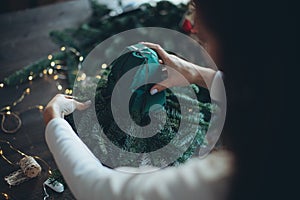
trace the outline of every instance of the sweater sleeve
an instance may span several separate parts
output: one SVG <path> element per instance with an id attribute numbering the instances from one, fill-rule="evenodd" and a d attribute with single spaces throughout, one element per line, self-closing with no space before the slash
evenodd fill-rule
<path id="1" fill-rule="evenodd" d="M 211 157 L 201 160 L 196 158 L 192 159 L 185 164 L 179 167 L 171 167 L 151 173 L 140 174 L 136 173 L 126 173 L 104 167 L 100 162 L 74 132 L 68 123 L 63 119 L 55 118 L 48 123 L 45 133 L 46 141 L 56 163 L 73 195 L 79 200 L 118 199 L 136 199 L 140 200 L 147 199 L 170 199 L 174 200 L 179 199 L 199 199 L 212 200 L 223 199 L 227 190 L 223 187 L 229 184 L 223 184 L 223 180 L 230 174 L 231 168 L 226 159 L 226 155 L 220 156 L 224 159 L 211 159 Z M 133 168 L 128 168 L 137 172 L 141 169 Z"/>

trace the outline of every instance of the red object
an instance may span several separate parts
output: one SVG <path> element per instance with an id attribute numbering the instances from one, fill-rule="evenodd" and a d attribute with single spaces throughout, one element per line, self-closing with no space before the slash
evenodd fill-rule
<path id="1" fill-rule="evenodd" d="M 192 23 L 187 19 L 184 19 L 184 21 L 182 25 L 182 28 L 185 32 L 190 33 L 193 27 Z"/>

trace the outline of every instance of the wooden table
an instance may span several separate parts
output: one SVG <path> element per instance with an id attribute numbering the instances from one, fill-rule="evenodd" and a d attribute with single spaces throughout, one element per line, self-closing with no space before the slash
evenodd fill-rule
<path id="1" fill-rule="evenodd" d="M 0 36 L 1 40 L 0 47 L 0 84 L 5 77 L 40 58 L 44 58 L 49 54 L 59 50 L 59 47 L 52 42 L 48 35 L 51 30 L 60 30 L 69 27 L 76 27 L 90 16 L 91 11 L 88 0 L 74 0 L 68 2 L 55 4 L 28 10 L 4 14 L 0 15 L 0 25 L 1 29 Z M 50 152 L 45 142 L 44 133 L 45 126 L 44 125 L 41 112 L 36 109 L 25 112 L 21 114 L 22 124 L 20 130 L 13 134 L 6 134 L 0 130 L 0 138 L 8 141 L 15 147 L 29 155 L 41 156 L 53 169 L 57 168 Z M 15 111 L 19 111 L 38 104 L 46 105 L 49 100 L 58 92 L 54 79 L 44 78 L 42 79 L 37 79 L 29 83 L 8 87 L 0 88 L 0 108 L 10 104 L 18 98 L 27 87 L 31 87 L 31 94 L 24 99 L 25 100 L 15 107 Z M 47 167 L 42 163 L 40 163 L 43 169 L 41 175 L 17 186 L 11 187 L 4 181 L 4 177 L 19 168 L 11 166 L 0 157 L 0 193 L 7 193 L 11 199 L 22 200 L 39 199 L 43 199 L 44 195 L 42 185 L 49 175 L 46 173 Z M 6 157 L 16 162 L 20 159 L 20 156 L 6 145 L 1 143 L 2 149 Z M 48 189 L 50 195 L 50 199 L 75 199 L 67 188 L 61 195 Z M 64 86 L 67 83 L 63 82 Z"/>

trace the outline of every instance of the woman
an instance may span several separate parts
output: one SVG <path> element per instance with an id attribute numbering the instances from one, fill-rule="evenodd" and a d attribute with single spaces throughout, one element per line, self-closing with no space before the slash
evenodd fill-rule
<path id="1" fill-rule="evenodd" d="M 232 155 L 226 151 L 213 152 L 206 159 L 200 160 L 196 158 L 191 159 L 185 164 L 177 168 L 173 167 L 167 168 L 153 173 L 137 175 L 138 174 L 126 174 L 104 167 L 100 162 L 89 150 L 77 136 L 69 125 L 62 117 L 71 113 L 76 109 L 83 110 L 90 106 L 90 101 L 83 103 L 78 102 L 69 96 L 62 95 L 58 95 L 49 102 L 44 112 L 44 118 L 46 125 L 46 140 L 57 164 L 74 196 L 78 199 L 170 199 L 193 199 L 218 200 L 227 198 L 228 188 L 232 175 L 232 169 L 233 163 Z M 229 5 L 228 0 L 220 6 L 220 3 L 215 1 L 195 0 L 196 14 L 192 31 L 207 50 L 218 66 L 224 66 L 224 71 L 228 65 L 227 60 L 229 51 L 224 50 L 228 45 L 229 40 L 226 40 L 231 31 L 230 16 L 228 13 Z M 214 80 L 220 73 L 191 63 L 169 54 L 161 47 L 157 44 L 145 42 L 143 44 L 151 48 L 155 49 L 160 56 L 163 63 L 175 69 L 185 76 L 189 82 L 208 87 L 209 88 Z M 154 95 L 167 87 L 182 85 L 174 75 L 169 73 L 169 78 L 162 83 L 154 86 L 149 92 Z"/>

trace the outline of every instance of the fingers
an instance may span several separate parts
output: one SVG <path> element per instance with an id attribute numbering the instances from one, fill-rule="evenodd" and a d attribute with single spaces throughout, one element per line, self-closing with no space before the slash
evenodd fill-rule
<path id="1" fill-rule="evenodd" d="M 164 62 L 166 62 L 168 59 L 169 54 L 163 49 L 160 45 L 148 42 L 139 42 L 142 44 L 156 51 L 160 57 L 161 57 Z"/>
<path id="2" fill-rule="evenodd" d="M 81 102 L 77 101 L 78 98 L 74 96 L 65 95 L 63 96 L 67 99 L 71 99 L 73 106 L 74 104 L 75 109 L 80 110 L 84 110 L 88 108 L 91 104 L 92 103 L 91 100 L 89 100 L 85 102 Z"/>
<path id="3" fill-rule="evenodd" d="M 153 95 L 166 89 L 167 88 L 172 87 L 172 85 L 169 79 L 167 79 L 159 83 L 154 85 L 150 90 L 150 94 Z"/>
<path id="4" fill-rule="evenodd" d="M 88 108 L 91 104 L 92 103 L 91 100 L 89 100 L 83 103 L 79 102 L 74 100 L 74 103 L 77 110 L 84 110 Z"/>

